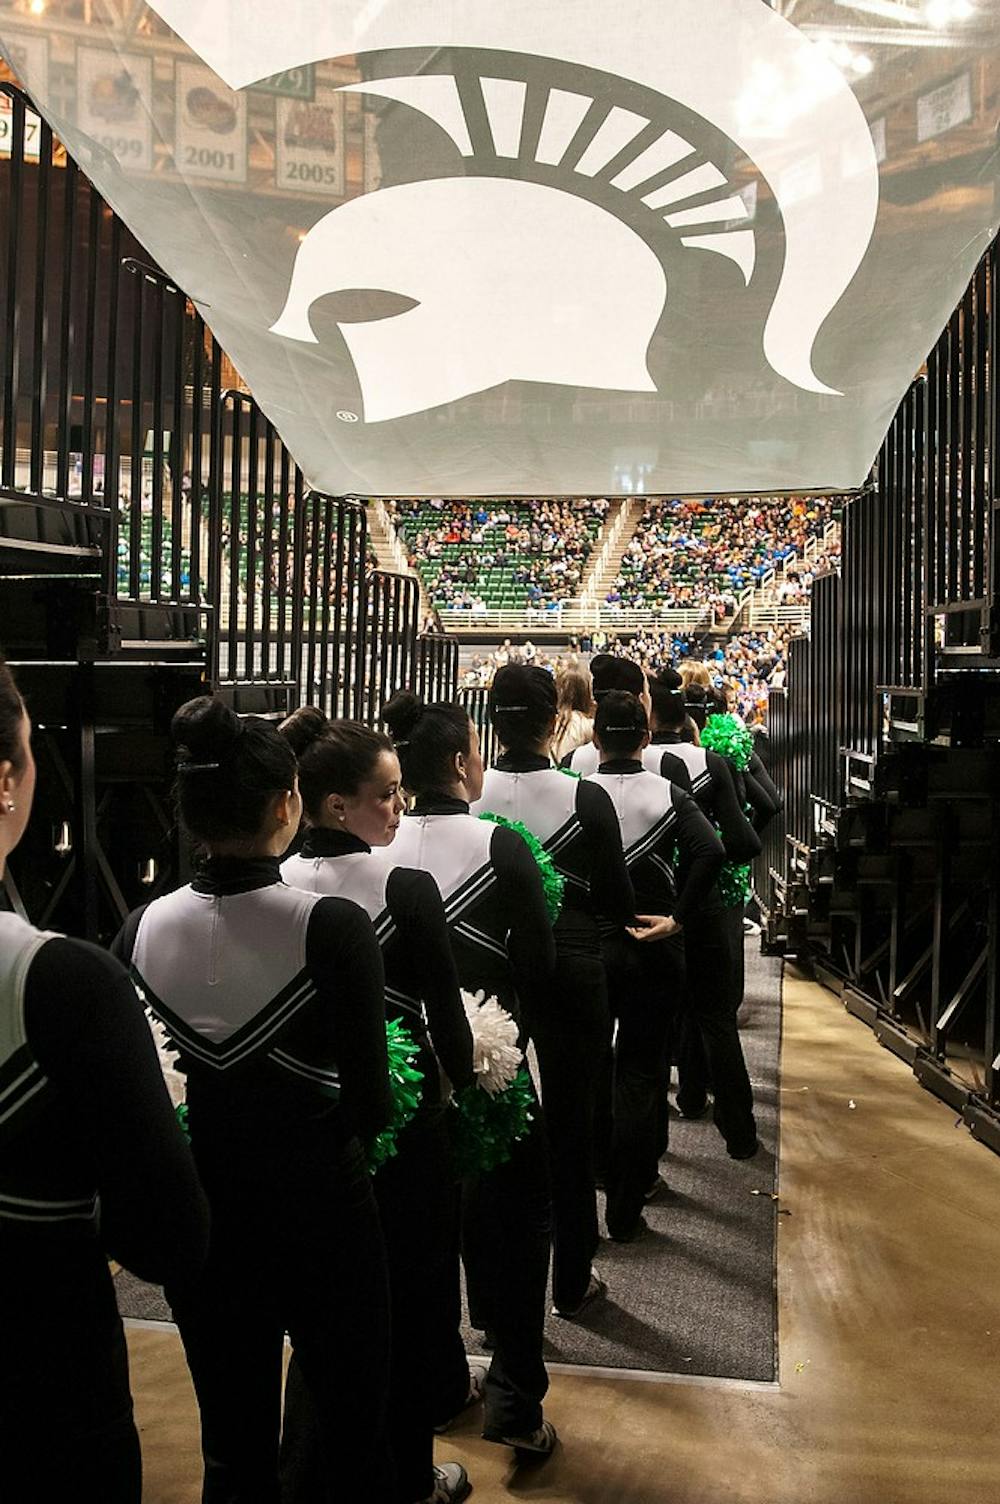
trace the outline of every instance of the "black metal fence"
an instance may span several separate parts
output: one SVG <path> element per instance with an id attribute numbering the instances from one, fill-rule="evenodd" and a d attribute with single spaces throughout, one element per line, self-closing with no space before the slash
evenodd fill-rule
<path id="1" fill-rule="evenodd" d="M 226 695 L 239 710 L 279 715 L 306 701 L 330 714 L 373 721 L 394 689 L 410 684 L 430 698 L 451 698 L 457 689 L 457 644 L 439 633 L 420 634 L 415 581 L 373 569 L 365 507 L 312 491 L 273 425 L 247 392 L 233 388 L 232 370 L 196 307 L 149 259 L 43 122 L 36 157 L 24 149 L 28 99 L 13 86 L 0 85 L 11 106 L 11 157 L 0 162 L 0 295 L 6 335 L 0 343 L 0 647 L 14 665 L 35 714 L 43 773 L 33 824 L 10 873 L 9 887 L 33 918 L 96 938 L 112 933 L 128 907 L 174 883 L 182 860 L 169 801 L 167 729 L 175 705 L 208 687 Z"/>
<path id="2" fill-rule="evenodd" d="M 1000 1025 L 998 925 L 1000 802 L 1000 527 L 998 523 L 998 250 L 995 242 L 890 425 L 868 488 L 849 500 L 844 512 L 841 574 L 814 584 L 810 638 L 792 646 L 785 688 L 769 695 L 770 759 L 787 806 L 782 827 L 769 832 L 757 879 L 772 941 L 814 956 L 843 989 L 849 1007 L 872 1024 L 882 1041 L 910 1062 L 922 1081 L 961 1110 L 972 1128 L 1000 1149 Z"/>

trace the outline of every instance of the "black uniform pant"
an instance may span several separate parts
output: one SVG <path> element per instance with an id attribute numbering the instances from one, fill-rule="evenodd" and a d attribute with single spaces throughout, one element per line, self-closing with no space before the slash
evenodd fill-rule
<path id="1" fill-rule="evenodd" d="M 687 963 L 684 1015 L 677 1053 L 679 1085 L 678 1105 L 684 1112 L 695 1112 L 703 1105 L 709 1084 L 714 1094 L 714 1118 L 729 1148 L 739 1152 L 752 1146 L 756 1136 L 752 1092 L 737 1025 L 737 963 L 742 960 L 743 936 L 741 906 L 700 917 L 685 928 L 684 940 Z"/>
<path id="2" fill-rule="evenodd" d="M 654 944 L 636 942 L 625 935 L 614 935 L 604 943 L 611 1014 L 617 1025 L 614 1049 L 611 1134 L 605 1178 L 607 1228 L 612 1237 L 629 1237 L 641 1216 L 645 1194 L 656 1177 L 660 1153 L 661 1089 L 668 1063 L 671 1029 L 684 987 L 685 958 L 681 937 Z"/>
<path id="3" fill-rule="evenodd" d="M 484 1437 L 493 1440 L 529 1434 L 540 1427 L 548 1377 L 542 1355 L 551 1234 L 550 1192 L 546 1135 L 539 1111 L 530 1132 L 514 1148 L 509 1162 L 466 1182 L 463 1201 L 463 1252 L 472 1325 L 487 1332 L 494 1346 L 484 1390 Z"/>
<path id="4" fill-rule="evenodd" d="M 373 1181 L 388 1258 L 392 1336 L 388 1428 L 395 1469 L 395 1500 L 407 1504 L 424 1499 L 433 1491 L 433 1426 L 460 1410 L 468 1394 L 469 1371 L 460 1331 L 459 1193 L 453 1170 L 449 1137 L 442 1105 L 423 1107 L 399 1136 L 397 1154 L 380 1167 Z M 285 1501 L 307 1504 L 326 1497 L 321 1479 L 316 1418 L 298 1362 L 293 1359 L 288 1374 L 282 1447 Z"/>
<path id="5" fill-rule="evenodd" d="M 125 1339 L 105 1254 L 96 1235 L 74 1227 L 33 1229 L 0 1222 L 0 1496 L 12 1504 L 65 1504 L 65 1500 L 100 1500 L 102 1504 L 140 1504 L 141 1464 L 138 1437 L 133 1420 Z"/>
<path id="6" fill-rule="evenodd" d="M 606 975 L 599 955 L 560 954 L 544 1010 L 539 1009 L 532 1031 L 539 1066 L 544 1116 L 551 1160 L 553 1227 L 553 1293 L 557 1308 L 571 1310 L 581 1303 L 589 1283 L 591 1263 L 599 1241 L 595 1181 L 595 1111 L 609 1027 Z"/>
<path id="7" fill-rule="evenodd" d="M 204 1467 L 203 1504 L 277 1504 L 282 1497 L 322 1504 L 328 1498 L 393 1498 L 392 1469 L 386 1434 L 386 1404 L 389 1376 L 389 1298 L 384 1247 L 371 1185 L 356 1140 L 309 1176 L 303 1173 L 281 1179 L 266 1165 L 256 1179 L 246 1180 L 245 1158 L 224 1177 L 224 1156 L 209 1166 L 195 1148 L 212 1215 L 209 1256 L 195 1296 L 173 1305 L 200 1406 Z M 305 1478 L 298 1473 L 299 1454 L 293 1445 L 279 1476 L 283 1343 L 287 1331 L 299 1376 L 307 1392 L 318 1444 L 309 1448 Z"/>
<path id="8" fill-rule="evenodd" d="M 389 1432 L 396 1470 L 396 1498 L 400 1504 L 414 1504 L 433 1490 L 433 1426 L 459 1411 L 468 1394 L 469 1371 L 460 1331 L 459 1189 L 453 1172 L 450 1144 L 442 1106 L 425 1107 L 399 1137 L 399 1153 L 379 1169 L 373 1181 L 388 1255 L 392 1324 Z"/>

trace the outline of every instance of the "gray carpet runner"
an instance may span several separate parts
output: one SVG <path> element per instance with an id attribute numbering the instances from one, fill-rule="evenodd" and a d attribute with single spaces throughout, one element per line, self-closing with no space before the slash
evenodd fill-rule
<path id="1" fill-rule="evenodd" d="M 575 1321 L 548 1318 L 546 1359 L 556 1364 L 773 1382 L 777 1377 L 776 1254 L 776 1183 L 782 963 L 758 955 L 759 941 L 750 939 L 746 948 L 746 999 L 741 1015 L 741 1033 L 754 1091 L 761 1149 L 752 1161 L 732 1162 L 710 1118 L 693 1122 L 672 1117 L 669 1152 L 660 1169 L 671 1193 L 647 1206 L 645 1217 L 649 1231 L 629 1246 L 603 1242 L 596 1261 L 609 1293 Z M 172 1319 L 161 1292 L 123 1271 L 116 1280 L 120 1310 L 124 1316 L 156 1321 Z M 475 1333 L 468 1332 L 468 1350 L 477 1351 Z"/>

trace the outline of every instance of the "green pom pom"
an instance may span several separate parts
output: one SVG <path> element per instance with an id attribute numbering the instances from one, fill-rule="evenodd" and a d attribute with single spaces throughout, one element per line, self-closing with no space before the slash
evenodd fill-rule
<path id="1" fill-rule="evenodd" d="M 751 865 L 726 862 L 719 874 L 718 885 L 721 898 L 725 908 L 737 906 L 745 907 L 751 895 Z"/>
<path id="2" fill-rule="evenodd" d="M 535 835 L 522 823 L 491 812 L 482 812 L 479 818 L 515 831 L 525 840 L 540 871 L 550 922 L 555 923 L 561 911 L 566 880 L 557 870 L 550 855 Z"/>
<path id="3" fill-rule="evenodd" d="M 175 1116 L 183 1134 L 189 1143 L 191 1138 L 188 1119 L 189 1115 L 188 1103 L 184 1102 L 178 1105 L 175 1109 Z"/>
<path id="4" fill-rule="evenodd" d="M 723 756 L 741 772 L 748 768 L 754 749 L 753 735 L 736 717 L 730 714 L 709 716 L 700 738 L 702 746 Z"/>
<path id="5" fill-rule="evenodd" d="M 483 1174 L 507 1162 L 511 1156 L 513 1145 L 526 1135 L 532 1123 L 536 1104 L 530 1076 L 523 1067 L 508 1088 L 493 1096 L 474 1083 L 456 1094 L 452 1119 L 454 1151 L 457 1169 L 461 1175 Z"/>
<path id="6" fill-rule="evenodd" d="M 394 1019 L 386 1021 L 386 1031 L 389 1075 L 392 1100 L 392 1111 L 389 1123 L 369 1146 L 367 1154 L 368 1169 L 371 1174 L 398 1152 L 397 1141 L 400 1132 L 413 1118 L 420 1104 L 423 1072 L 416 1067 L 417 1049 L 411 1036 L 400 1020 Z"/>

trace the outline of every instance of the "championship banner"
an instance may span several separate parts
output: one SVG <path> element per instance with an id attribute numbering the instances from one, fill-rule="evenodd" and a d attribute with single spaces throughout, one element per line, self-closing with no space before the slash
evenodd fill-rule
<path id="1" fill-rule="evenodd" d="M 166 0 L 125 8 L 50 0 L 41 11 L 0 0 L 0 44 L 34 103 L 157 262 L 196 303 L 314 485 L 335 494 L 610 494 L 641 469 L 647 494 L 847 489 L 862 485 L 895 409 L 954 307 L 997 226 L 1000 6 L 954 0 L 624 0 L 619 6 L 560 0 L 287 0 Z"/>

